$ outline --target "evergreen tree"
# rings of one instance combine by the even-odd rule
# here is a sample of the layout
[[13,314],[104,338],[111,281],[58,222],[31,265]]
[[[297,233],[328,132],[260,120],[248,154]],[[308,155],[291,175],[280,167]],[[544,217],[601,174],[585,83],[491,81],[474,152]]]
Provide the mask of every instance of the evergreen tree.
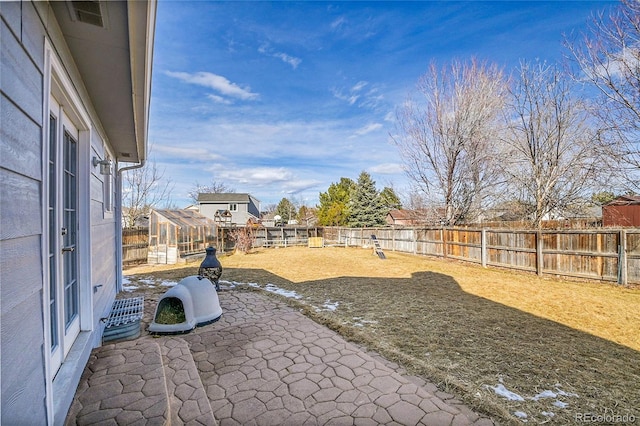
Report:
[[317,217],[317,212],[315,208],[313,208],[303,205],[299,209],[297,215],[297,219],[299,224],[309,226],[310,223],[314,224]]
[[350,214],[348,224],[351,227],[370,227],[383,225],[388,211],[383,204],[379,193],[376,188],[375,183],[367,172],[363,170],[360,175],[350,201]]
[[402,205],[399,198],[395,192],[392,187],[384,187],[380,194],[381,201],[383,205],[387,210],[387,211],[397,209],[402,209]]
[[349,201],[356,185],[354,181],[348,178],[342,177],[339,183],[332,183],[326,192],[320,193],[319,197],[320,203],[318,207],[318,224],[322,226],[346,226],[348,222],[349,212]]
[[295,219],[297,210],[293,203],[289,200],[287,198],[283,198],[279,203],[275,210],[275,214],[280,216],[283,223],[287,223],[290,219]]

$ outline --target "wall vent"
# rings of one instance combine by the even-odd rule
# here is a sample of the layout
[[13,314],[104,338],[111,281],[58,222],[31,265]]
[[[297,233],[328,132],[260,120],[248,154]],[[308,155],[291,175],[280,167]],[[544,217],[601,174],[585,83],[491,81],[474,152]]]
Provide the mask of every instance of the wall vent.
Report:
[[103,18],[103,13],[100,1],[70,1],[70,7],[73,20],[101,27],[105,27],[105,22]]

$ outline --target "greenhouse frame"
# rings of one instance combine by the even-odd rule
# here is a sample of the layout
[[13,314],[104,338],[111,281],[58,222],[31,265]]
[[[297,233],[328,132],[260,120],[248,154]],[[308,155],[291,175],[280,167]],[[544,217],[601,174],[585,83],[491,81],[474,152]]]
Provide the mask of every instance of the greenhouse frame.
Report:
[[160,209],[151,211],[149,221],[149,247],[147,260],[149,264],[175,264],[185,257],[194,254],[204,253],[207,246],[214,243],[216,239],[216,225],[214,221],[193,210],[177,210]]

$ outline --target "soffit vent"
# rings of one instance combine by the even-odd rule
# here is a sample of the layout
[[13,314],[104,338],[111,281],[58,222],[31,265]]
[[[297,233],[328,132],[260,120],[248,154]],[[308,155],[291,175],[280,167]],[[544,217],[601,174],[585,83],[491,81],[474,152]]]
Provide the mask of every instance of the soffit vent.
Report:
[[103,18],[102,8],[99,1],[70,1],[70,8],[73,20],[105,28],[105,22]]

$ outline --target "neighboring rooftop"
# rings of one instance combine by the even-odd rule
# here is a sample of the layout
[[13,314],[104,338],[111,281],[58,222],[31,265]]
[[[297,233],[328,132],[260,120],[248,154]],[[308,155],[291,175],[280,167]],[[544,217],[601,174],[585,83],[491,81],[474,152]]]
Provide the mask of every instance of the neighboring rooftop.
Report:
[[254,197],[247,193],[198,193],[198,203],[207,202],[244,202],[249,203],[251,198],[255,201],[259,201]]

